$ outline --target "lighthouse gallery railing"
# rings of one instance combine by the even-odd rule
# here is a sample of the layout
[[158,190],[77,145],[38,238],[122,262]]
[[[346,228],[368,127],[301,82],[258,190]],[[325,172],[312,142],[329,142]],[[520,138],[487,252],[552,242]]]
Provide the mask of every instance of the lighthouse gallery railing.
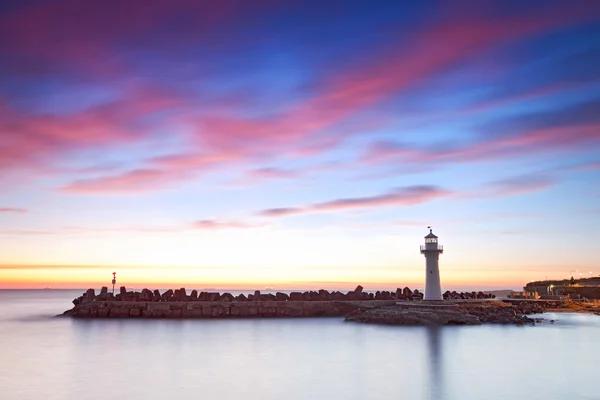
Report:
[[443,253],[443,247],[442,245],[438,245],[437,248],[427,248],[426,245],[421,245],[420,248],[421,252],[426,251],[442,251]]

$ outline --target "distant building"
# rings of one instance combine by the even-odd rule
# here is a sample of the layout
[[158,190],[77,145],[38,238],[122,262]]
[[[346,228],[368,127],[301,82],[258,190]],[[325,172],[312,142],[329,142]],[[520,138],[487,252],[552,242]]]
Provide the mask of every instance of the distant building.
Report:
[[516,291],[512,291],[508,296],[508,298],[515,299],[539,299],[540,295],[536,292],[528,291],[522,291],[518,292]]

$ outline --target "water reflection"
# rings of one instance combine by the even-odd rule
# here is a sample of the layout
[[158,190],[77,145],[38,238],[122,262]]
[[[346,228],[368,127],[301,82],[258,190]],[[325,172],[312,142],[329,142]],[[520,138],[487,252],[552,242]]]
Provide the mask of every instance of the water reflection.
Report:
[[444,400],[444,381],[442,353],[442,348],[441,344],[443,332],[443,327],[436,326],[426,327],[427,337],[428,367],[429,382],[428,386],[429,390],[429,394],[428,398],[432,400]]

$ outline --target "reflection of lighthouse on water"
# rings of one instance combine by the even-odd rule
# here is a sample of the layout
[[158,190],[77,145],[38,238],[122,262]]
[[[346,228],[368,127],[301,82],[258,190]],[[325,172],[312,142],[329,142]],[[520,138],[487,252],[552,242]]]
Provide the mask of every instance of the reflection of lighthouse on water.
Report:
[[444,383],[441,347],[441,337],[443,334],[442,330],[444,327],[432,326],[426,328],[427,332],[428,362],[429,361],[429,374],[430,380],[429,385],[429,399],[434,400],[443,400],[444,396]]

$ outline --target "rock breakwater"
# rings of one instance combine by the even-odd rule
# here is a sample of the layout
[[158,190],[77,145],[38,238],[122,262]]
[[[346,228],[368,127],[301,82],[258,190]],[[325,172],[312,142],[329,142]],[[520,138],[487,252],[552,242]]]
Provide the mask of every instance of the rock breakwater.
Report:
[[154,318],[217,318],[240,317],[301,317],[344,316],[359,307],[392,305],[397,301],[396,292],[383,291],[374,293],[365,293],[360,285],[353,291],[344,293],[338,291],[330,292],[325,290],[285,293],[281,292],[264,294],[259,291],[248,295],[240,294],[236,296],[229,293],[209,292],[193,290],[188,294],[185,288],[163,291],[145,289],[140,292],[128,291],[125,287],[121,287],[118,294],[114,295],[104,286],[97,295],[93,289],[89,289],[81,296],[73,300],[74,307],[62,315],[84,318],[133,318],[137,317]]
[[542,312],[547,308],[561,307],[557,302],[505,301],[487,301],[491,296],[478,292],[463,293],[447,292],[445,297],[457,299],[438,302],[421,302],[422,294],[418,291],[407,288],[390,291],[365,292],[360,284],[355,290],[347,292],[320,290],[316,291],[263,293],[259,291],[247,295],[193,290],[189,292],[184,288],[163,291],[144,289],[140,292],[129,291],[123,286],[115,296],[104,286],[97,295],[94,289],[89,289],[81,296],[73,300],[74,307],[62,315],[80,318],[202,318],[271,317],[344,317],[348,321],[401,325],[431,325],[501,323],[523,324],[535,322],[528,315]]

